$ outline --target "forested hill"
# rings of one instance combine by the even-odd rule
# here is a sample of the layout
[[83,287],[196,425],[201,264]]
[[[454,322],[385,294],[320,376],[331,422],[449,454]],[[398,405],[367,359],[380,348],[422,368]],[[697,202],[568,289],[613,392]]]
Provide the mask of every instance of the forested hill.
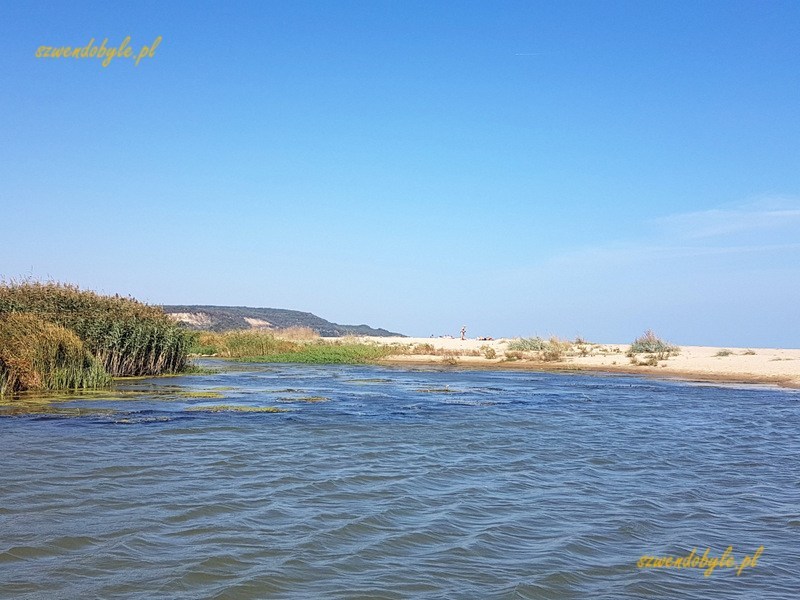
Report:
[[216,331],[218,332],[241,329],[282,329],[290,327],[309,327],[323,336],[339,337],[347,335],[390,336],[399,336],[403,335],[380,328],[373,328],[367,325],[343,325],[330,322],[311,313],[284,309],[240,307],[233,306],[183,305],[164,305],[163,310],[174,319],[191,329]]

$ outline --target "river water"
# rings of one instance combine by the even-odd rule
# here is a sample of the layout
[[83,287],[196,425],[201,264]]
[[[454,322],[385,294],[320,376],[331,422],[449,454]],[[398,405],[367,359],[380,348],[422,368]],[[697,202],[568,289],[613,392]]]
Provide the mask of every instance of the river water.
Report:
[[[0,404],[0,598],[690,598],[794,599],[800,596],[800,392],[767,388],[702,385],[617,376],[447,370],[412,370],[367,366],[316,366],[209,363],[222,370],[213,374],[125,381],[113,391],[70,398],[25,398]],[[722,556],[729,546],[736,566],[719,566],[706,578],[703,569],[638,566],[642,556]],[[739,567],[763,545],[755,566]],[[283,412],[247,412],[241,408],[275,407]]]

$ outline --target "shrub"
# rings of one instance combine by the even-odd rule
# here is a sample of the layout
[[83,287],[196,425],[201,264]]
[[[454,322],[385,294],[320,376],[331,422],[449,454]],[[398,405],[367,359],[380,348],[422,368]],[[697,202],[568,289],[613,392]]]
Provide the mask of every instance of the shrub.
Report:
[[431,343],[416,344],[411,351],[412,354],[417,355],[435,355],[436,351],[435,347]]
[[457,366],[459,363],[458,353],[454,351],[443,351],[442,354],[442,363],[446,365],[453,366]]
[[547,362],[559,361],[563,359],[566,352],[567,352],[571,349],[571,345],[569,342],[563,341],[554,336],[546,343],[546,347],[540,352],[540,359]]

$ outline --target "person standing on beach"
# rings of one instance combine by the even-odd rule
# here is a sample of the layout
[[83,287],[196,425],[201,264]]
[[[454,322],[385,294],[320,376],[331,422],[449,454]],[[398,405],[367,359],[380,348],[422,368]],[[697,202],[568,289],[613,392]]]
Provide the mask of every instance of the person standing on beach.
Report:
[[466,326],[462,326],[461,331],[461,340],[465,340],[466,330]]

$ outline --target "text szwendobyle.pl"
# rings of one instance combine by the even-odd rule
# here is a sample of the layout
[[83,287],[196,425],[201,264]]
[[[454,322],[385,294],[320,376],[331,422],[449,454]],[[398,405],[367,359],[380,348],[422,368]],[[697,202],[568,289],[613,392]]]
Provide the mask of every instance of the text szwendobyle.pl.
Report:
[[690,554],[682,557],[666,556],[657,556],[643,555],[637,562],[638,568],[651,568],[682,569],[693,568],[704,569],[704,576],[709,577],[716,568],[734,568],[738,577],[746,567],[755,567],[764,549],[763,544],[751,555],[745,555],[741,562],[737,562],[733,554],[733,547],[729,546],[721,557],[709,556],[710,549],[708,547],[701,556],[697,555],[697,548],[694,548]]
[[87,59],[102,59],[102,66],[107,67],[114,58],[128,58],[135,59],[135,66],[138,66],[140,61],[145,58],[153,58],[158,47],[162,40],[162,36],[158,36],[151,44],[142,46],[135,54],[130,44],[131,36],[127,36],[118,47],[108,47],[108,37],[99,46],[95,45],[95,41],[93,37],[86,46],[77,47],[65,46],[39,46],[35,54],[36,58],[48,58],[55,59],[60,58]]

